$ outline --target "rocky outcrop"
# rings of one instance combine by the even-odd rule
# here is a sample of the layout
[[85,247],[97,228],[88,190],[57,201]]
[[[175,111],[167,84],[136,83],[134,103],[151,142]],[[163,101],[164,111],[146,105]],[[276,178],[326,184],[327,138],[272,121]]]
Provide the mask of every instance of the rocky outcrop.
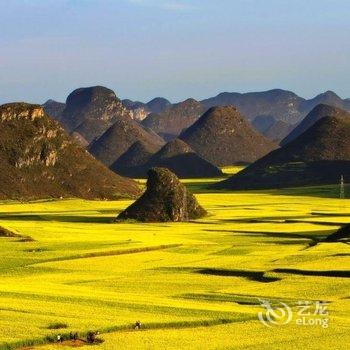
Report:
[[148,173],[147,188],[144,194],[123,212],[118,215],[117,220],[135,220],[145,222],[187,221],[199,218],[205,215],[206,211],[200,206],[195,198],[186,188],[172,172],[164,168],[152,168]]
[[136,196],[139,192],[136,183],[129,179],[123,178],[115,174],[98,162],[84,149],[77,144],[59,125],[46,114],[41,106],[24,103],[12,103],[0,106],[0,199],[30,199],[56,197],[108,198],[112,198]]
[[130,111],[131,114],[131,118],[139,122],[143,120],[147,117],[149,113],[147,109],[143,107],[139,107],[141,108],[134,109]]

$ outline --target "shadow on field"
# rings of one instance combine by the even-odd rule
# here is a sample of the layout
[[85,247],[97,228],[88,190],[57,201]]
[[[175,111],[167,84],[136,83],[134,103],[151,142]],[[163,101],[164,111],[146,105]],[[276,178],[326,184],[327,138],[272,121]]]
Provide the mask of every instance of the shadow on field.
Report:
[[[265,190],[257,191],[255,192],[265,193],[273,195],[308,196],[312,197],[327,198],[339,198],[339,184],[332,185],[323,185],[307,187],[297,187],[280,189],[272,190]],[[345,197],[348,198],[350,191],[350,185],[345,183]]]
[[206,229],[203,231],[216,232],[241,233],[247,236],[264,236],[274,238],[289,239],[293,239],[314,241],[318,241],[326,237],[335,230],[324,230],[312,231],[310,236],[310,231],[300,232],[297,233],[293,232],[286,232],[266,231],[262,231],[240,230],[223,230],[225,229],[218,230],[210,229]]
[[194,271],[197,273],[207,275],[221,276],[232,277],[241,277],[246,278],[250,280],[267,283],[282,280],[280,279],[282,278],[265,276],[265,272],[263,271],[259,271],[237,270],[219,269],[209,268],[203,268],[205,269],[201,269]]
[[288,302],[288,305],[298,305],[298,301],[294,299],[288,298],[281,298],[274,296],[267,296],[243,294],[220,293],[214,292],[209,293],[187,293],[174,296],[174,298],[188,299],[193,300],[202,300],[212,302],[230,302],[235,303],[241,305],[254,305],[261,306],[262,299],[269,300],[271,306],[278,306],[282,302]]
[[227,219],[221,219],[220,222],[229,223],[233,222],[236,223],[290,223],[294,222],[290,220],[306,219],[309,218],[309,215],[289,216],[284,218],[279,215],[277,216],[267,216],[255,217],[247,218]]
[[162,271],[165,273],[192,273],[204,275],[220,276],[227,277],[242,277],[254,281],[266,283],[279,281],[283,278],[272,276],[265,276],[265,271],[240,270],[236,269],[224,269],[210,268],[188,267],[158,267],[151,270]]
[[59,215],[37,214],[27,214],[29,213],[17,214],[12,213],[10,214],[0,214],[0,220],[15,221],[48,221],[65,222],[88,223],[110,223],[114,222],[114,217],[106,216],[95,216],[73,215],[63,215],[57,214]]
[[284,273],[300,275],[309,276],[314,276],[331,277],[335,277],[350,278],[350,271],[342,270],[325,270],[323,271],[309,270],[289,269],[287,268],[278,268],[271,271],[278,273]]

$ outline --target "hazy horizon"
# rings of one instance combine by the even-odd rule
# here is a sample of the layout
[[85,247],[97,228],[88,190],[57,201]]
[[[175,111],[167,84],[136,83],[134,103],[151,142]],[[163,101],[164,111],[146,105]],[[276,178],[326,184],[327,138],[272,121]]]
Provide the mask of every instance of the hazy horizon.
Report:
[[348,39],[350,2],[345,0],[315,0],[303,1],[271,0],[267,1],[251,0],[218,1],[206,0],[117,0],[61,0],[14,0],[9,3],[1,0],[0,20],[2,24],[0,39],[3,50],[0,56],[0,103],[19,101],[42,103],[50,98],[63,102],[71,91],[78,87],[100,85],[111,88],[121,98],[144,101],[160,96],[175,102],[191,97],[201,100],[225,91],[232,92],[264,91],[279,88],[292,91],[304,98],[310,98],[330,89],[343,98],[350,98],[350,88],[347,75],[350,69],[350,43]]

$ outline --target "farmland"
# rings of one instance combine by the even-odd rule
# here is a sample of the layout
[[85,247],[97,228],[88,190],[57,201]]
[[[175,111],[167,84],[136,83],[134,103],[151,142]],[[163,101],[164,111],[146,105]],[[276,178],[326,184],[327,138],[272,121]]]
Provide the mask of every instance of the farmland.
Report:
[[[60,334],[66,336],[72,331],[83,335],[90,330],[99,330],[104,343],[89,348],[95,349],[177,349],[181,348],[210,349],[293,349],[306,347],[310,349],[345,349],[350,340],[348,329],[350,325],[349,286],[350,252],[348,243],[322,243],[324,238],[345,223],[350,223],[350,201],[336,198],[338,189],[334,186],[253,192],[214,192],[205,190],[206,179],[193,181],[183,180],[210,214],[202,220],[186,223],[164,223],[144,224],[132,222],[114,223],[115,216],[128,205],[131,201],[88,201],[76,199],[38,201],[28,203],[2,202],[0,206],[0,226],[10,231],[13,237],[0,237],[0,349],[28,348],[33,349],[70,349],[68,345],[50,344]],[[329,323],[328,328],[315,325],[297,325],[294,319],[287,324],[268,327],[258,321],[258,312],[264,310],[260,303],[261,298],[277,305],[282,301],[296,310],[298,301],[324,301],[328,303]],[[141,331],[135,331],[132,325],[139,319],[143,325]]]

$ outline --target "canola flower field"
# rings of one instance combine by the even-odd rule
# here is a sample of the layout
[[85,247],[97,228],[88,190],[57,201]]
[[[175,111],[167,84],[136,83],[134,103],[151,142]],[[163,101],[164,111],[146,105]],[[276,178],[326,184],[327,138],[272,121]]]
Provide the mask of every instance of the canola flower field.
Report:
[[[103,344],[88,346],[93,349],[347,349],[350,342],[350,307],[349,303],[350,251],[348,243],[322,243],[324,238],[346,223],[350,223],[350,200],[336,198],[338,189],[334,186],[267,191],[243,192],[212,192],[205,189],[206,180],[183,180],[210,214],[205,218],[187,223],[115,223],[114,218],[131,202],[124,200],[116,201],[52,200],[23,203],[7,201],[0,204],[0,227],[12,233],[0,237],[0,349],[71,349],[71,343],[56,344],[58,333],[64,338],[71,332],[78,332],[82,338],[89,330],[99,330]],[[258,318],[259,312],[266,321],[265,307],[261,305],[262,299],[279,308],[271,319],[264,324]],[[300,301],[309,305],[303,324],[299,324]],[[314,306],[320,302],[327,305],[327,312],[321,315],[313,314]],[[282,301],[290,307],[292,319],[283,319]],[[132,329],[136,319],[142,322],[141,330]],[[316,318],[326,319],[323,325],[314,323]]]

